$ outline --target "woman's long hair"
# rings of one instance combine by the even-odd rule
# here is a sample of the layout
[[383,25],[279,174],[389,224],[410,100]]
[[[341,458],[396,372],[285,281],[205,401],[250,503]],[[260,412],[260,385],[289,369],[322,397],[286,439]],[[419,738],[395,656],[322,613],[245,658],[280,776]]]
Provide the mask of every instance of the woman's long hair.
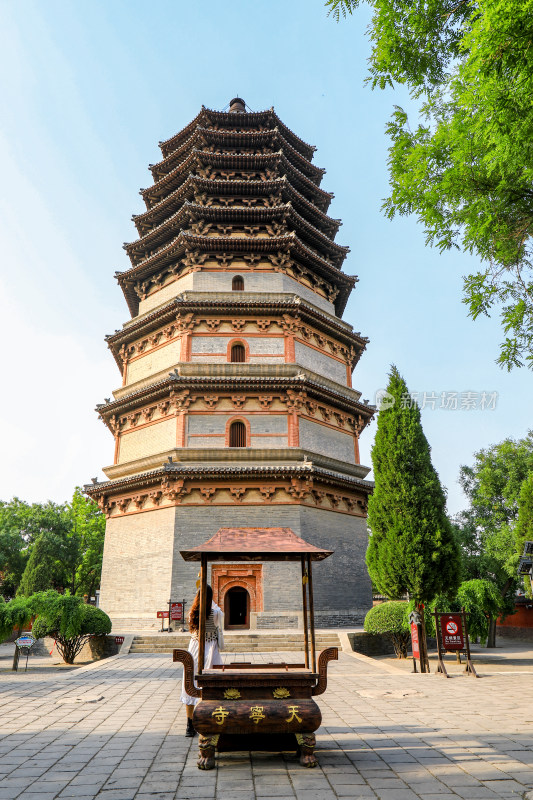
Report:
[[[189,632],[193,633],[199,631],[200,600],[200,590],[198,590],[191,606],[188,619],[189,625]],[[213,594],[211,586],[207,584],[206,601],[206,621],[212,612],[212,600]]]

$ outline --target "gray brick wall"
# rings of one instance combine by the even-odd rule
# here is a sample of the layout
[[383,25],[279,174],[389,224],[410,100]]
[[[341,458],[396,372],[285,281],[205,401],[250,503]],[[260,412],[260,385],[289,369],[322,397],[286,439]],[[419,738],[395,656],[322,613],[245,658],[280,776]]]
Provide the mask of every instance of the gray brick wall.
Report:
[[296,363],[345,386],[347,385],[347,378],[346,365],[300,342],[295,342],[295,357]]
[[218,271],[208,272],[208,267],[199,272],[189,274],[180,279],[166,285],[160,290],[141,301],[139,308],[139,314],[144,314],[186,291],[219,292],[232,292],[232,280],[235,275],[241,274],[244,279],[244,292],[269,292],[273,293],[286,292],[297,294],[330,314],[334,314],[334,305],[327,300],[283,273],[270,272],[266,273],[260,272],[252,273],[238,270],[223,272]]
[[300,447],[353,464],[355,463],[354,439],[352,435],[341,431],[335,430],[329,427],[313,421],[301,418],[299,422],[299,437]]
[[228,420],[236,416],[245,417],[250,421],[251,434],[268,433],[276,433],[287,434],[287,414],[266,414],[262,415],[256,414],[248,415],[237,412],[229,414],[216,414],[210,415],[206,414],[196,415],[194,413],[189,415],[188,424],[189,434],[224,433],[226,426]]
[[301,536],[308,542],[335,551],[332,556],[316,564],[314,571],[315,579],[315,605],[318,614],[325,612],[334,612],[365,614],[372,606],[371,582],[366,568],[365,557],[368,540],[366,520],[358,517],[301,506]]
[[270,615],[260,615],[257,619],[257,629],[267,629],[298,628],[298,617],[294,616]]
[[145,616],[151,623],[156,617],[156,611],[165,608],[168,601],[172,575],[172,551],[173,545],[175,508],[165,508],[154,511],[113,518],[107,520],[100,597],[100,607],[113,619]]
[[259,448],[280,447],[288,447],[288,431],[287,416],[282,414],[262,415],[253,414],[248,415],[235,412],[231,414],[195,415],[189,415],[187,428],[188,446],[201,448],[220,447],[225,447],[225,440],[224,436],[228,420],[236,416],[248,418],[250,424],[251,446]]
[[284,356],[284,337],[254,336],[246,334],[244,335],[223,336],[193,335],[191,343],[191,354],[194,355],[199,353],[206,354],[227,354],[227,348],[230,341],[236,339],[247,343],[249,348],[250,356],[264,354],[266,353]]

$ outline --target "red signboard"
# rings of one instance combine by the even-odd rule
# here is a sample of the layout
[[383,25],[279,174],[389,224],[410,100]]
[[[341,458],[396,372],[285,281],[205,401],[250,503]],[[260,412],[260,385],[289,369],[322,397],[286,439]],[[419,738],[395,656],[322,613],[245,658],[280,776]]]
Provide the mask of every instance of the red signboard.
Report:
[[443,648],[447,650],[464,650],[464,639],[461,614],[456,613],[454,614],[443,614],[440,618],[441,631]]
[[167,619],[169,616],[169,611],[167,610],[165,611],[157,611],[157,618],[163,619]]
[[175,620],[180,621],[183,619],[183,602],[175,602],[171,604],[171,617],[170,615],[171,620]]
[[414,658],[420,658],[419,644],[418,631],[418,627],[416,623],[412,622],[410,627],[411,627],[412,652]]
[[115,644],[120,645],[124,643],[124,636],[115,636]]

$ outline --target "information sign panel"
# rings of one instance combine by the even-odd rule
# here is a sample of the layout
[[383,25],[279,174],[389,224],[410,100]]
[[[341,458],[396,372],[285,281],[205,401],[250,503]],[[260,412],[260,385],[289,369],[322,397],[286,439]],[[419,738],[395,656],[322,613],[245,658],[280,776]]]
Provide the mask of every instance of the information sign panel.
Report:
[[440,622],[442,637],[442,644],[444,649],[450,651],[459,650],[463,650],[465,646],[464,639],[461,614],[456,613],[454,614],[445,614],[440,617]]
[[171,620],[181,621],[183,618],[183,602],[173,602],[171,605],[171,614],[170,616]]
[[36,640],[31,634],[24,634],[16,639],[16,645],[20,648],[31,648],[35,644]]
[[124,643],[124,636],[117,635],[116,637],[115,635],[115,644],[120,645]]
[[168,619],[169,615],[169,611],[167,610],[163,610],[165,611],[157,611],[157,618],[162,619]]

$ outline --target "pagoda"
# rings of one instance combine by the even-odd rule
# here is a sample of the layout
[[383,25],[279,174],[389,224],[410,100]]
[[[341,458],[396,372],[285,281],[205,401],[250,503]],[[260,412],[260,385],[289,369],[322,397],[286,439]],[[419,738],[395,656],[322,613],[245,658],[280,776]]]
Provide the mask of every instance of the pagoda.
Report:
[[[308,542],[335,552],[315,573],[315,624],[322,627],[359,624],[371,605],[371,587],[365,564],[367,498],[373,487],[359,459],[359,437],[375,411],[352,386],[352,372],[369,341],[340,318],[357,279],[341,270],[349,249],[334,242],[340,222],[327,214],[333,195],[320,188],[324,171],[312,163],[314,150],[281,122],[273,109],[253,113],[236,97],[225,112],[203,108],[193,121],[161,145],[162,160],[150,167],[154,184],[140,191],[147,209],[133,218],[139,237],[124,246],[132,266],[116,275],[132,318],[106,339],[122,376],[122,385],[96,410],[115,440],[113,465],[103,470],[108,480],[85,487],[107,516],[100,605],[112,618],[116,631],[157,629],[156,611],[168,608],[168,600],[191,602],[196,591],[197,567],[182,560],[179,553],[202,543],[222,528],[289,528]],[[225,612],[227,628],[300,627],[301,579],[297,566],[269,563],[213,563],[209,577],[216,601]]]

